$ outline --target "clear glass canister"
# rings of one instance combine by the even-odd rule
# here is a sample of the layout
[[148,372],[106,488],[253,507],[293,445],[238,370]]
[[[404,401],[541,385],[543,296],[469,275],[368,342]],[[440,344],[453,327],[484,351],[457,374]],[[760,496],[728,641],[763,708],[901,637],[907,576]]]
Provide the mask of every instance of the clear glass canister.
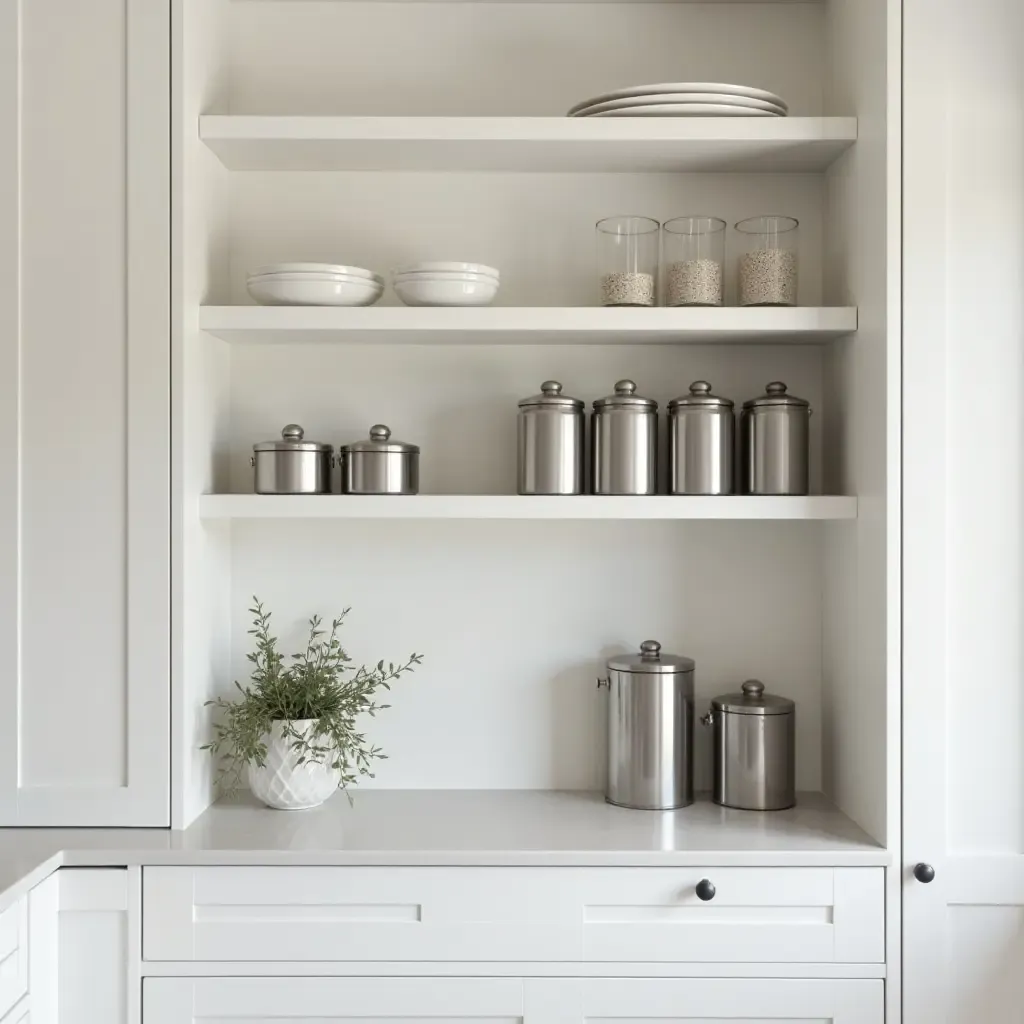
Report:
[[638,216],[618,216],[601,220],[596,225],[601,306],[653,306],[656,302],[656,286],[659,262],[659,222],[650,218]]
[[700,215],[677,217],[665,223],[662,229],[662,255],[665,271],[665,304],[669,306],[721,306],[723,302],[724,259],[726,222],[718,218]]
[[739,221],[735,226],[739,236],[742,250],[738,260],[739,302],[741,306],[793,306],[797,305],[798,279],[798,221],[793,218],[775,215],[762,215]]

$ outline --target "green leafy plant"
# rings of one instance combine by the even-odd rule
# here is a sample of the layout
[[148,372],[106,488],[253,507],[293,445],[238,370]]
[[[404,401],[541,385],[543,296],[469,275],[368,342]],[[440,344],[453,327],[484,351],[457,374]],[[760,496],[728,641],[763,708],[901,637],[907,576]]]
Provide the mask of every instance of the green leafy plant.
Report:
[[[254,596],[250,613],[254,616],[249,635],[254,637],[254,650],[246,656],[253,667],[249,686],[234,682],[240,696],[232,700],[220,698],[205,703],[222,713],[213,727],[215,739],[201,748],[220,758],[218,781],[228,792],[236,791],[249,764],[266,766],[268,732],[279,722],[283,737],[289,741],[297,763],[315,762],[339,770],[339,788],[345,789],[363,776],[373,777],[372,762],[387,757],[379,747],[368,744],[364,733],[358,730],[357,721],[362,714],[372,716],[391,705],[377,702],[378,690],[390,691],[390,683],[422,662],[422,656],[414,652],[404,664],[378,662],[375,667],[352,669],[352,661],[336,636],[350,609],[345,608],[326,631],[319,616],[311,618],[306,649],[293,655],[289,664],[278,649],[278,639],[269,632],[271,615]],[[317,728],[304,732],[295,727],[295,721],[317,720]]]

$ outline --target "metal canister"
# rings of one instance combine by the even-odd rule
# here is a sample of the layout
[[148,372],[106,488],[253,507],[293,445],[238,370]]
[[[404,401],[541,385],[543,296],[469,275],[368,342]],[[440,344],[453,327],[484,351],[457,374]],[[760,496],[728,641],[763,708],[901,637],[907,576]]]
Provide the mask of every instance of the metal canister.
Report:
[[254,444],[250,463],[254,470],[254,493],[268,495],[295,494],[331,494],[331,472],[333,464],[333,447],[328,444],[305,440],[303,428],[297,424],[288,424],[282,429],[281,438]]
[[346,494],[417,494],[419,489],[419,463],[420,449],[417,445],[393,440],[389,426],[379,424],[371,427],[368,438],[338,447],[341,472],[341,493]]
[[701,720],[713,728],[713,802],[730,807],[753,810],[780,810],[795,805],[795,703],[791,700],[765,693],[764,684],[757,680],[749,680],[741,685],[741,692],[723,695],[712,700],[712,710]]
[[710,384],[704,380],[690,384],[689,394],[672,400],[669,404],[669,493],[718,495],[733,494],[734,404],[731,400],[712,394]]
[[518,465],[517,490],[520,495],[569,495],[582,494],[584,485],[584,402],[562,394],[562,385],[556,381],[545,381],[541,386],[541,394],[519,401],[518,428]]
[[609,689],[608,716],[608,772],[606,798],[609,803],[636,809],[664,810],[686,806],[693,802],[694,661],[685,657],[662,654],[660,643],[648,640],[641,643],[639,655],[613,657],[607,661],[608,678],[597,682]]
[[741,419],[741,465],[743,493],[762,495],[805,495],[809,488],[809,420],[811,415],[810,402],[787,393],[787,386],[780,381],[767,384],[765,395],[744,402]]
[[657,401],[636,395],[636,384],[629,379],[616,382],[614,394],[594,401],[592,420],[592,489],[594,494],[613,495],[652,495],[657,493]]

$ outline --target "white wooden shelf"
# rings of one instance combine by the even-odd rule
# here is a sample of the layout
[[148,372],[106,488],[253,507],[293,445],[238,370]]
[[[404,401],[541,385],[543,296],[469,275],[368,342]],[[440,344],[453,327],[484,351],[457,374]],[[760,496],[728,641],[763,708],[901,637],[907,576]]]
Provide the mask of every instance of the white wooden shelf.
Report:
[[200,117],[199,135],[230,170],[411,170],[600,171],[820,171],[828,166],[857,139],[857,119],[845,117],[622,118],[508,117],[269,116],[208,114]]
[[443,495],[384,496],[209,494],[199,497],[199,514],[202,519],[419,519],[592,520],[831,520],[856,519],[857,497],[845,496],[591,496]]
[[206,306],[200,309],[200,328],[228,342],[248,344],[275,343],[505,345],[554,344],[820,344],[857,330],[856,307],[738,308],[482,307],[478,308]]

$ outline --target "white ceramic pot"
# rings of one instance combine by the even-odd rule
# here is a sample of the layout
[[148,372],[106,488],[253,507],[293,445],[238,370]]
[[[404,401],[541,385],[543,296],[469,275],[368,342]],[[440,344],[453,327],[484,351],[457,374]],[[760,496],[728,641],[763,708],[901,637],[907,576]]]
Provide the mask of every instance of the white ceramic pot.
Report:
[[[283,723],[276,723],[266,738],[267,750],[266,764],[263,768],[251,763],[248,769],[249,786],[255,796],[269,807],[284,810],[306,809],[319,806],[335,792],[340,780],[340,770],[321,764],[307,762],[301,765],[296,764],[296,755],[292,748],[294,739],[283,736]],[[296,720],[291,723],[300,735],[307,736],[318,726],[318,720]]]

